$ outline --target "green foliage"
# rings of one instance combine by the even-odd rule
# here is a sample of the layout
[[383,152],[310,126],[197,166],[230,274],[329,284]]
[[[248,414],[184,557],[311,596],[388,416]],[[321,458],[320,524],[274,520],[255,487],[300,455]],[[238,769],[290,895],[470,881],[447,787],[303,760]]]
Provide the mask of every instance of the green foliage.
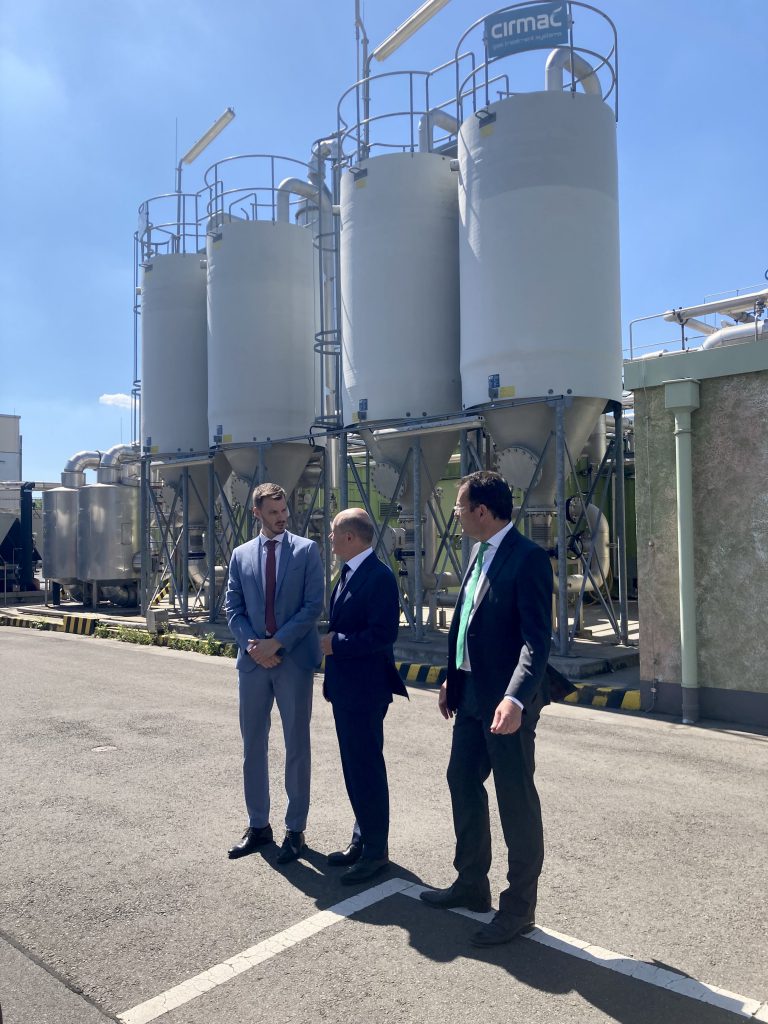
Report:
[[170,632],[153,634],[145,630],[124,626],[111,626],[99,624],[96,628],[94,636],[101,638],[115,639],[121,642],[164,647],[169,649],[222,657],[234,658],[237,654],[236,644],[217,640],[211,631],[202,638]]

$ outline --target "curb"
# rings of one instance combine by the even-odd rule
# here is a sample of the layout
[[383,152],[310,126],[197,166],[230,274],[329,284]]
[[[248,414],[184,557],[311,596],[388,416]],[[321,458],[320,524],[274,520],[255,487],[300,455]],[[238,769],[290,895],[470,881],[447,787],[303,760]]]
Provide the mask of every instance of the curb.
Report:
[[641,705],[641,694],[639,689],[630,689],[577,682],[573,681],[577,691],[565,697],[564,703],[605,708],[638,711],[642,710]]
[[43,631],[57,631],[80,635],[93,636],[100,620],[97,616],[89,615],[64,615],[62,619],[58,621],[52,618],[38,618],[10,613],[0,614],[0,625],[27,628],[33,628]]
[[100,621],[98,617],[93,615],[71,615],[65,614],[60,629],[64,632],[90,636],[94,635],[96,628]]
[[[587,706],[634,711],[642,711],[640,690],[599,685],[573,681],[577,691],[566,696],[563,703],[580,706]],[[61,624],[47,619],[36,619],[7,614],[0,614],[0,626],[26,627],[52,631],[61,631],[84,636],[93,636],[100,619],[91,615],[65,615]],[[397,661],[395,665],[403,681],[411,684],[415,683],[438,688],[446,678],[447,669],[443,666]],[[319,670],[323,670],[324,658]]]
[[415,683],[424,683],[428,685],[440,686],[445,679],[448,671],[445,667],[399,661],[395,663],[399,673],[404,682]]
[[57,622],[53,622],[47,619],[17,616],[11,613],[5,613],[0,616],[0,625],[5,626],[31,628],[48,631],[60,631],[60,624]]

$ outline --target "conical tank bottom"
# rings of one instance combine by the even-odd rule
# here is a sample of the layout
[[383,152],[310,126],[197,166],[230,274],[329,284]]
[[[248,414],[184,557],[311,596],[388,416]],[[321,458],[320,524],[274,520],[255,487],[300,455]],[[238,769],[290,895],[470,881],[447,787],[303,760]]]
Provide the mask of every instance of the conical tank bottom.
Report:
[[[527,504],[529,510],[554,510],[556,494],[556,407],[543,401],[500,408],[476,407],[473,411],[484,416],[487,429],[496,447],[500,470],[510,485],[525,491],[529,490]],[[574,465],[580,455],[599,417],[604,411],[606,400],[601,398],[573,397],[565,410],[564,417],[565,442]],[[571,468],[566,455],[565,470],[566,479],[570,475]],[[538,470],[535,468],[546,446],[546,454]]]
[[[188,465],[189,483],[188,510],[188,524],[193,525],[202,525],[208,522],[209,504],[209,473],[208,464]],[[176,488],[182,475],[183,467],[170,461],[159,465],[159,475],[167,487]],[[229,474],[229,466],[223,455],[217,454],[214,458],[214,470],[222,482]],[[182,513],[181,494],[176,503],[176,513]]]
[[277,483],[289,496],[297,485],[314,451],[311,445],[301,442],[278,442],[261,448],[251,447],[236,448],[225,451],[226,457],[233,472],[247,482],[258,482],[260,465],[259,452],[262,452],[261,469],[261,479],[265,482]]
[[[393,472],[382,472],[374,477],[378,489],[388,501],[397,502],[405,514],[414,514],[413,463],[411,459],[404,475],[399,494],[395,494],[397,481],[416,438],[413,432],[377,431],[372,429],[359,431],[378,466],[389,467]],[[432,490],[438,483],[458,443],[459,431],[449,430],[444,432],[426,433],[418,437],[421,453],[421,486],[422,508],[418,511],[423,512]]]

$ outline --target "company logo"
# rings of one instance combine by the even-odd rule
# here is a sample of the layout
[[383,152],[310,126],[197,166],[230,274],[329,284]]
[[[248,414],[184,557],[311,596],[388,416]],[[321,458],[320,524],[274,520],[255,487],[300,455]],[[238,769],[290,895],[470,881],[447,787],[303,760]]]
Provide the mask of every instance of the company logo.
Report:
[[501,11],[494,14],[485,19],[485,41],[488,58],[493,59],[522,51],[549,47],[568,43],[568,19],[565,3],[545,3]]

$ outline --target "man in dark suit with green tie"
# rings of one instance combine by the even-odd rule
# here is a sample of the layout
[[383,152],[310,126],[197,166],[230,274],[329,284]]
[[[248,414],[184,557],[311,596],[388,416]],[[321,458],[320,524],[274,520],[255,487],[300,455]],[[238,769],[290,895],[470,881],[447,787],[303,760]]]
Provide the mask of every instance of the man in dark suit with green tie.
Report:
[[490,910],[489,870],[491,863],[491,841],[486,780],[493,773],[503,832],[508,852],[508,888],[502,892],[496,917],[471,937],[476,945],[487,946],[507,942],[533,926],[539,876],[543,861],[543,839],[540,803],[534,782],[535,729],[542,706],[549,701],[545,675],[551,640],[552,570],[547,552],[520,534],[512,525],[512,494],[502,476],[483,470],[461,480],[455,510],[465,533],[478,542],[462,585],[449,634],[448,676],[439,693],[439,709],[445,719],[455,718],[448,774],[456,839],[456,880],[448,889],[423,891],[421,898],[432,907],[465,907],[479,912]]

